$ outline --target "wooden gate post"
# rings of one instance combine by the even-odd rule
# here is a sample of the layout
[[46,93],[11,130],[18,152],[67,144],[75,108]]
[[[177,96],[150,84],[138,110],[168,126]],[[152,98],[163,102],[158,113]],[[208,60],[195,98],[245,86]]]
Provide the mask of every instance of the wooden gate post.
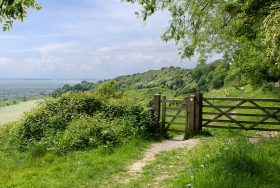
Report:
[[188,97],[187,100],[187,119],[185,127],[185,134],[184,138],[187,139],[188,139],[192,136],[195,124],[195,111],[194,106],[195,108],[194,103],[195,105],[194,101],[194,97]]
[[165,128],[166,112],[166,96],[162,96],[162,132],[164,133],[166,131]]
[[159,123],[160,121],[160,113],[161,109],[160,111],[161,107],[161,96],[160,94],[156,94],[155,96],[154,94],[154,113],[158,121]]
[[194,100],[195,99],[194,103],[195,107],[195,120],[194,131],[197,132],[201,131],[202,129],[202,97],[203,97],[202,93],[197,93],[196,92]]

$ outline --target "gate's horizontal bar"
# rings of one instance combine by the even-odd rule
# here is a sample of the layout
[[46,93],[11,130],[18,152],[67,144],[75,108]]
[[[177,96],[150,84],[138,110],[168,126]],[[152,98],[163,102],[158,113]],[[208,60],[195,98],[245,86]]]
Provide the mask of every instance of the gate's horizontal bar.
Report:
[[162,100],[162,102],[166,102],[167,104],[167,102],[171,103],[175,103],[186,104],[187,101],[185,100]]
[[210,100],[221,100],[236,101],[252,101],[267,102],[280,102],[280,99],[265,98],[261,99],[251,98],[243,98],[227,97],[221,97],[215,98],[217,97],[213,98],[209,97],[205,97],[205,99]]
[[178,125],[185,125],[185,123],[173,122],[165,122],[165,124]]
[[166,115],[166,117],[170,117],[179,118],[187,118],[187,116],[177,115]]
[[241,109],[255,109],[260,110],[264,109],[269,110],[279,110],[280,108],[280,107],[263,107],[263,106],[260,108],[253,106],[234,106],[218,105],[213,105],[215,106],[207,105],[203,105],[203,107],[216,109],[213,107],[220,108],[234,108],[238,109],[236,108]]
[[228,120],[212,119],[202,119],[202,121],[213,122],[221,122],[234,123],[238,123],[253,124],[260,124],[275,125],[280,125],[280,122],[266,122],[250,121],[243,121],[235,120],[237,121]]
[[[243,113],[245,114],[241,113],[226,113],[227,115],[240,116],[245,116],[260,117],[265,117],[268,115],[266,114],[247,114]],[[220,115],[223,113],[215,112],[203,112],[203,114],[208,115]],[[276,115],[273,117],[277,117],[280,118],[280,115]]]
[[166,110],[186,110],[187,108],[186,107],[182,108],[176,108],[166,107]]
[[[241,127],[237,127],[223,126],[209,125],[204,126],[202,127],[211,128],[217,128],[232,129],[242,129],[247,130],[246,128]],[[249,129],[248,127],[248,130],[254,130],[267,131],[280,131],[280,129],[276,129],[262,128],[251,128]]]

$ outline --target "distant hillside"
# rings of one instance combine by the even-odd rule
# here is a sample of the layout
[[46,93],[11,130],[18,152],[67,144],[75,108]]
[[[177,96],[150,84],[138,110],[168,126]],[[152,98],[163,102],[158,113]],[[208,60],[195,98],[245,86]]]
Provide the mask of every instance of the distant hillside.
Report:
[[[208,64],[200,64],[194,69],[185,69],[178,67],[165,67],[159,70],[151,70],[143,73],[139,73],[131,75],[122,76],[112,79],[117,81],[119,86],[125,90],[138,90],[150,88],[150,89],[155,88],[169,89],[174,91],[176,96],[192,93],[199,91],[207,91],[220,88],[224,85],[225,78],[227,73],[229,69],[229,65],[222,60],[218,60]],[[104,80],[97,83],[93,83],[84,81],[80,83],[73,86],[67,85],[60,89],[56,90],[53,94],[53,96],[56,96],[66,92],[73,91],[84,91],[93,90],[101,83],[108,80]]]

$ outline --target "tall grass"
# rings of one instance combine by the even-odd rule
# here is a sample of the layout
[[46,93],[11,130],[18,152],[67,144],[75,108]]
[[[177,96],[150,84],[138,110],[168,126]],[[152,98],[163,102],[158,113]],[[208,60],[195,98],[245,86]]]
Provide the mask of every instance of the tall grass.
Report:
[[120,172],[125,170],[127,166],[140,158],[143,152],[150,143],[144,140],[134,139],[124,143],[122,147],[118,147],[113,149],[104,147],[96,149],[79,152],[72,152],[63,156],[59,156],[50,152],[42,157],[35,157],[28,153],[19,153],[14,150],[9,152],[0,151],[0,187],[49,187],[55,188],[56,187],[108,187],[113,180],[114,176]]
[[154,162],[144,168],[143,174],[137,179],[133,180],[127,184],[119,184],[115,187],[174,187],[215,188],[244,188],[266,187],[269,188],[279,187],[280,183],[280,163],[279,159],[280,153],[279,147],[280,143],[280,139],[264,140],[256,144],[247,143],[247,140],[238,136],[230,139],[222,138],[209,138],[205,140],[198,146],[192,150],[180,149],[160,154]]
[[207,144],[199,148],[192,153],[190,165],[186,169],[187,174],[183,176],[178,180],[179,186],[190,185],[193,187],[278,187],[280,184],[280,163],[279,159],[280,153],[279,147],[280,143],[280,139],[276,139],[271,141],[263,141],[257,144],[251,144],[242,138],[241,140],[236,140],[212,143],[212,145]]

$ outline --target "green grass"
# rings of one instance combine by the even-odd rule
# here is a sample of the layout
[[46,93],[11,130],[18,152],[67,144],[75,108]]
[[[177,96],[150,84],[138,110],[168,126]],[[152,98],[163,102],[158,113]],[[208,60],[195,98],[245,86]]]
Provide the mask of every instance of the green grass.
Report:
[[0,103],[0,107],[4,107],[17,104],[23,101],[19,99],[11,100],[13,99],[8,99],[6,100],[1,100]]
[[[112,149],[104,148],[89,150],[81,152],[72,152],[63,156],[59,156],[50,152],[43,156],[35,156],[30,153],[21,153],[12,148],[5,150],[0,148],[0,187],[38,187],[153,187],[195,187],[199,188],[224,187],[279,187],[280,183],[280,162],[279,158],[280,154],[280,139],[264,140],[256,144],[248,143],[247,138],[251,136],[260,133],[255,131],[227,130],[215,129],[204,129],[204,132],[213,136],[205,138],[203,134],[195,136],[201,140],[201,144],[192,150],[183,149],[162,153],[156,156],[156,160],[146,166],[140,176],[132,180],[128,183],[121,183],[118,178],[123,175],[126,179],[125,169],[137,160],[142,158],[143,153],[150,143],[142,140],[132,140],[117,148]],[[232,97],[272,98],[275,96],[268,92],[264,92],[259,89],[255,90],[249,86],[240,89],[231,87],[224,88],[220,90],[209,92],[204,96],[219,97],[225,96]],[[129,91],[129,96],[133,96],[146,103],[153,95],[156,90],[146,89]],[[0,145],[4,145],[6,137],[1,139],[1,130],[0,132]],[[175,95],[168,90],[165,94],[171,98]],[[183,127],[174,127],[179,129]]]
[[267,91],[263,91],[263,88],[254,88],[250,85],[246,85],[246,86],[238,88],[229,86],[221,88],[222,89],[217,90],[213,90],[209,92],[204,94],[204,96],[209,97],[237,97],[256,98],[278,98],[271,92]]
[[[280,138],[263,140],[256,144],[248,143],[248,138],[261,132],[256,131],[251,131],[223,129],[204,129],[203,133],[195,137],[202,139],[201,144],[191,151],[184,149],[163,153],[157,156],[157,160],[145,167],[143,172],[140,177],[127,184],[120,184],[115,187],[196,187],[200,188],[209,187],[262,187],[279,187],[280,183],[280,159],[279,161],[280,152],[279,148],[280,144]],[[260,89],[254,89],[249,86],[242,88],[229,87],[207,93],[203,96],[212,97],[235,97],[268,98],[278,98],[269,92],[264,92]],[[206,139],[203,135],[212,135]],[[248,110],[247,113],[254,113],[254,111]],[[245,118],[242,120],[250,120]],[[174,127],[178,129],[180,126]]]
[[280,183],[280,163],[279,158],[280,152],[279,148],[280,142],[280,138],[268,141],[263,141],[257,144],[249,144],[246,140],[236,136],[235,139],[217,138],[209,138],[203,141],[199,146],[192,150],[181,149],[160,154],[153,163],[145,167],[142,175],[136,179],[127,184],[120,184],[115,187],[191,187],[200,188],[225,187],[229,188],[240,187],[279,187]]
[[23,116],[25,112],[35,107],[39,101],[40,100],[30,100],[32,101],[22,102],[18,104],[4,107],[1,107],[0,110],[0,125],[3,124],[11,122],[17,120]]
[[2,107],[6,107],[12,105],[16,105],[20,103],[29,101],[38,100],[45,99],[49,98],[49,96],[43,95],[37,95],[35,96],[31,96],[23,98],[11,98],[0,100],[0,108]]
[[149,144],[149,142],[141,140],[132,140],[121,147],[113,149],[103,148],[81,152],[74,152],[70,153],[65,156],[60,156],[50,153],[42,157],[36,157],[26,153],[19,153],[14,151],[10,152],[0,152],[0,187],[59,187],[108,187],[113,180],[114,176],[121,171],[124,171],[128,165],[141,158],[143,152]]
[[175,91],[165,87],[156,87],[152,88],[147,88],[136,90],[137,89],[127,90],[126,92],[128,96],[129,97],[135,100],[144,106],[152,105],[153,103],[152,104],[154,97],[155,94],[159,94],[167,96],[169,98],[175,98],[174,96],[176,92]]
[[192,150],[181,149],[163,153],[158,155],[155,161],[145,167],[143,172],[139,178],[133,179],[128,184],[121,183],[115,178],[125,173],[125,169],[135,161],[142,158],[143,152],[148,146],[149,142],[141,140],[133,140],[118,148],[111,150],[104,148],[81,152],[72,152],[65,156],[60,156],[50,153],[42,157],[33,156],[28,153],[18,153],[13,150],[8,152],[4,151],[0,151],[0,187],[28,187],[31,185],[34,187],[155,187],[159,186],[166,187],[267,187],[277,187],[280,183],[279,173],[280,171],[279,151],[280,139],[264,141],[257,144],[249,144],[243,136],[236,136],[235,133],[229,132],[229,137],[225,136],[205,138],[201,136],[202,142],[200,145]]

